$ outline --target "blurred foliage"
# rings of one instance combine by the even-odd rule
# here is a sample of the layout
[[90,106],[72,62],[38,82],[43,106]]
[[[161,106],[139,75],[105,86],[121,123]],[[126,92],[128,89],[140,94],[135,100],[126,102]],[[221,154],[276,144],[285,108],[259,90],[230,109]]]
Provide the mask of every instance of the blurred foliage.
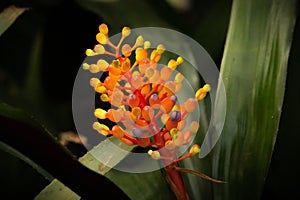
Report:
[[[127,25],[133,28],[141,26],[161,26],[175,29],[188,35],[195,39],[209,52],[216,64],[220,66],[228,26],[232,0],[199,1],[195,0],[190,0],[191,6],[186,9],[178,9],[167,1],[109,0],[95,1],[75,0],[42,0],[8,1],[4,0],[0,4],[2,10],[10,5],[14,5],[31,8],[18,18],[15,22],[0,38],[0,100],[25,110],[41,120],[54,136],[59,136],[60,132],[72,130],[76,131],[73,123],[71,107],[73,82],[79,67],[85,56],[84,51],[95,44],[95,36],[99,24],[106,21],[114,33],[118,32],[122,26]],[[300,127],[295,114],[300,112],[300,86],[297,81],[299,71],[298,64],[300,25],[297,20],[292,46],[288,69],[286,91],[281,122],[279,128],[279,135],[271,163],[270,171],[266,181],[265,189],[263,193],[263,199],[280,199],[290,196],[300,197],[297,191],[297,179],[300,175],[298,170],[300,166],[296,159],[299,152],[298,144]],[[23,161],[14,162],[12,157],[6,153],[1,152],[1,162],[6,163],[1,170],[5,178],[1,182],[3,191],[23,191],[23,198],[31,198],[39,192],[42,185],[46,186],[48,182],[43,177],[24,165]],[[71,148],[76,157],[85,154],[83,148],[75,145],[77,148]],[[29,177],[35,181],[36,185],[28,184]],[[209,169],[205,167],[201,172],[210,174]],[[201,161],[206,162],[209,157]]]

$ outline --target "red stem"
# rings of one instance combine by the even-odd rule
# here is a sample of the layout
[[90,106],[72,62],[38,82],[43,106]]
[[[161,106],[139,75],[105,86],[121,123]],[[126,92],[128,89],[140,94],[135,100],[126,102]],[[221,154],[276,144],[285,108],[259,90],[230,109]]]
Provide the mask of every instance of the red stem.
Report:
[[[174,169],[174,165],[176,165],[176,162],[171,162],[173,163],[169,164],[169,161],[165,160],[164,163],[169,165],[165,167],[166,175],[167,173],[167,178],[170,182],[170,184],[171,188],[177,197],[177,199],[184,200],[189,200],[185,187],[181,173],[182,172],[179,172]],[[160,149],[161,157],[170,157],[172,156],[170,151],[164,148],[165,144],[163,137],[164,131],[164,130],[158,133],[153,136],[155,140],[156,146],[157,144],[158,149]]]

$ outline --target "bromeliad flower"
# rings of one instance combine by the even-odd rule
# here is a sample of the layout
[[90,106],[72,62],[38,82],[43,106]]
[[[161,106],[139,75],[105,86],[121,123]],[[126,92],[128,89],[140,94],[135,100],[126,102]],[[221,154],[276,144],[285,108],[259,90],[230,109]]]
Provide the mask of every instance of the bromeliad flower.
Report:
[[[113,44],[108,36],[108,28],[106,24],[99,25],[99,33],[95,36],[98,43],[93,49],[86,49],[86,56],[106,55],[114,58],[111,62],[104,59],[99,59],[93,64],[83,63],[83,69],[88,70],[92,73],[106,73],[104,81],[97,78],[92,78],[89,83],[99,95],[101,101],[109,103],[112,106],[107,110],[102,107],[96,108],[94,114],[99,120],[93,123],[93,127],[97,132],[105,136],[112,136],[117,138],[128,145],[135,145],[148,149],[148,154],[154,159],[164,163],[168,181],[178,199],[189,199],[181,176],[181,172],[189,172],[215,182],[221,182],[191,170],[180,168],[177,162],[195,155],[200,152],[200,147],[196,144],[192,145],[187,154],[178,157],[179,148],[191,143],[199,127],[199,121],[194,121],[188,122],[189,115],[195,111],[199,101],[205,98],[210,89],[210,85],[206,84],[201,88],[196,91],[195,95],[189,98],[185,102],[180,102],[177,95],[182,88],[184,76],[175,69],[185,61],[180,56],[175,59],[170,59],[167,64],[163,65],[159,64],[161,58],[166,49],[164,45],[160,44],[152,50],[150,41],[145,41],[142,36],[138,36],[135,41],[134,45],[126,44],[125,40],[131,33],[130,27],[123,27],[122,34],[118,44]],[[111,121],[113,125],[109,125],[101,122],[107,120]]]

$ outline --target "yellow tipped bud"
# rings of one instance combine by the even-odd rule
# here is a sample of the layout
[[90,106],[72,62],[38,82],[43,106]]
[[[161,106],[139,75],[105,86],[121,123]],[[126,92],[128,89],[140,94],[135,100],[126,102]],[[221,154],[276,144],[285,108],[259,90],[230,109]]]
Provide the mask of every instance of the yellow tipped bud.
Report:
[[104,110],[100,108],[96,108],[98,109],[95,109],[94,113],[95,117],[99,118],[100,119],[106,119],[106,114],[108,113]]
[[180,107],[178,105],[174,105],[174,106],[171,111],[180,110]]
[[87,49],[85,53],[87,56],[91,56],[95,55],[94,51],[91,49]]
[[175,83],[181,83],[183,81],[184,77],[184,75],[180,73],[177,73],[174,80]]
[[125,37],[129,36],[131,32],[131,29],[128,27],[123,27],[122,32],[122,36]]
[[206,84],[206,85],[203,86],[205,87],[198,89],[198,90],[195,95],[196,100],[200,101],[201,100],[205,98],[207,94],[207,92],[209,92],[211,88],[210,89],[210,85]]
[[177,63],[174,59],[170,59],[172,60],[169,60],[168,65],[168,67],[172,69],[176,69],[178,64]]
[[109,131],[109,127],[108,127],[105,125],[98,122],[94,122],[93,125],[92,124],[94,130],[96,130],[101,134],[105,136],[107,136]]
[[121,64],[121,71],[124,72],[128,72],[129,71],[131,67],[130,61],[128,58],[126,61]]
[[148,55],[147,51],[141,48],[137,48],[135,52],[136,54],[136,61],[138,61],[139,62],[145,60],[143,59],[147,59],[147,53]]
[[83,70],[89,70],[89,64],[85,63],[84,62],[82,66]]
[[137,117],[141,115],[141,108],[139,107],[134,107],[132,110],[133,115]]
[[145,71],[145,75],[147,78],[151,78],[153,75],[155,71],[153,68],[147,68]]
[[184,59],[180,56],[179,56],[176,61],[177,63],[177,65],[179,65],[183,63]]
[[101,44],[106,44],[107,42],[107,36],[100,32],[100,34],[99,32],[96,36],[96,40]]
[[97,44],[96,46],[95,44],[94,51],[98,54],[104,54],[105,53],[105,49],[104,46],[103,46],[99,44]]
[[122,47],[122,53],[125,57],[129,57],[131,54],[131,50],[132,52],[131,46],[128,44],[124,44]]
[[137,37],[136,41],[135,46],[140,46],[144,44],[144,39],[141,35]]
[[198,154],[200,151],[200,146],[196,144],[195,144],[190,148],[189,153],[193,154],[192,155],[192,156]]
[[150,48],[151,44],[150,41],[145,41],[144,44],[144,49],[148,50],[146,49]]
[[205,84],[203,87],[203,89],[205,92],[209,92],[211,89],[210,85],[209,84]]
[[100,67],[99,66],[95,64],[91,64],[89,67],[89,71],[92,73],[98,73],[100,71]]
[[97,87],[100,82],[101,81],[97,78],[91,78],[90,81],[90,85],[95,88]]
[[121,67],[120,66],[120,64],[119,60],[113,60],[112,63],[112,67],[117,68]]
[[102,59],[99,59],[97,62],[97,66],[98,66],[100,71],[106,71],[109,65],[110,64],[106,61]]
[[165,46],[161,44],[160,43],[157,47],[157,53],[162,54],[165,50]]
[[98,86],[95,88],[96,92],[101,93],[105,93],[107,91],[106,87],[102,85],[103,86]]
[[100,97],[101,101],[106,102],[108,102],[110,99],[107,94],[102,94]]
[[178,130],[177,128],[173,128],[170,130],[170,134],[173,139],[176,139],[177,138]]
[[150,84],[147,84],[146,86],[145,84],[141,90],[141,94],[145,96],[150,92],[151,88]]
[[161,54],[157,52],[159,51],[154,49],[151,53],[150,58],[150,60],[156,63],[160,60],[161,56]]
[[160,155],[159,151],[157,151],[149,150],[148,153],[152,158],[156,160],[160,159]]
[[196,133],[198,131],[199,127],[199,122],[195,121],[192,121],[190,125],[190,130],[192,133]]
[[94,130],[97,130],[101,129],[101,124],[98,122],[94,122],[92,126]]
[[[127,82],[124,86],[124,87],[129,88],[131,87],[131,84]],[[131,93],[131,90],[124,90],[128,93]]]
[[106,35],[108,34],[108,28],[106,24],[102,23],[99,27],[99,28],[100,33],[102,33]]

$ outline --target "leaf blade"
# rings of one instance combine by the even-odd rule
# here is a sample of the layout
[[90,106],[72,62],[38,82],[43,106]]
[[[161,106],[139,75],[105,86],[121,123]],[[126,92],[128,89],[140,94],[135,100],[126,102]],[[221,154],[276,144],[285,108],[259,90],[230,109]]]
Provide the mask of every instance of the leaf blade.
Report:
[[13,6],[12,6],[5,8],[1,14],[0,12],[0,37],[14,22],[23,12],[27,10],[27,8],[20,8]]
[[214,178],[223,179],[229,183],[222,186],[215,185],[213,195],[215,199],[259,199],[267,172],[277,134],[284,94],[284,90],[288,57],[295,20],[295,1],[289,1],[284,3],[276,0],[266,1],[255,1],[248,2],[236,0],[233,3],[230,23],[221,69],[221,74],[226,88],[227,100],[227,117],[221,138],[213,153],[212,172]]

